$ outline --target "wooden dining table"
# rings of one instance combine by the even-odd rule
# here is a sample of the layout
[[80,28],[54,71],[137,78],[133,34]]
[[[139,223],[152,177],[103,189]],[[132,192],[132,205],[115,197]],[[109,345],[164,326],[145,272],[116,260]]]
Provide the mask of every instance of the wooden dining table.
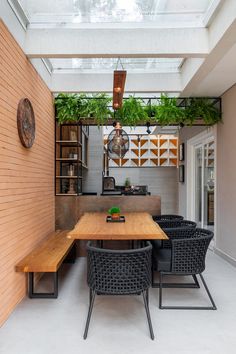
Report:
[[71,239],[88,240],[149,240],[156,239],[163,240],[168,239],[167,235],[163,231],[156,222],[154,222],[150,214],[145,212],[128,212],[123,214],[125,217],[125,222],[106,222],[107,212],[86,212],[80,219],[72,231],[67,234],[67,237]]

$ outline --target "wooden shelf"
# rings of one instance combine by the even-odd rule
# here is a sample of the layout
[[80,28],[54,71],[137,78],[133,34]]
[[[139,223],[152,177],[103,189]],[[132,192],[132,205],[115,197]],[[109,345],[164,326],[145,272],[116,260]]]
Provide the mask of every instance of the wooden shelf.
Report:
[[71,179],[82,179],[82,176],[56,176],[56,178]]
[[68,140],[57,140],[56,143],[61,144],[65,144],[67,146],[68,144],[72,144],[74,146],[75,143],[77,145],[75,146],[80,146],[81,148],[82,144],[80,141]]
[[[82,126],[80,122],[75,122],[71,123],[61,124],[56,124],[55,139],[55,186],[55,195],[60,196],[73,196],[80,195],[82,192],[83,170],[88,167],[85,165],[85,161],[84,156],[86,156],[87,146],[87,139],[88,133],[87,129]],[[68,166],[73,165],[70,168],[73,172],[74,175],[69,175]],[[70,190],[72,194],[65,193]]]
[[73,158],[56,158],[56,161],[71,161],[78,162],[82,163],[82,160],[77,159]]
[[82,195],[82,193],[69,194],[67,193],[56,193],[57,197],[59,195],[63,196],[61,195],[69,197],[73,196],[73,197],[78,195]]

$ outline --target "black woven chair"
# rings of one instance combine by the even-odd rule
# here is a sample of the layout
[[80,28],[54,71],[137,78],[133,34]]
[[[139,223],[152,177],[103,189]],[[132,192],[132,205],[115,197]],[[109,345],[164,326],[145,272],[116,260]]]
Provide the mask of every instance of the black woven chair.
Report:
[[[156,255],[159,251],[161,249],[170,249],[172,246],[172,240],[177,239],[188,239],[192,237],[194,237],[195,232],[195,228],[193,227],[179,227],[177,228],[170,228],[164,229],[164,231],[169,238],[169,240],[153,240],[151,241],[153,248],[153,254],[152,277],[152,287],[155,288],[159,288],[160,284],[159,282],[155,282],[155,271],[157,270],[156,261]],[[191,276],[193,277],[194,282],[192,283],[165,283],[164,282],[163,287],[168,288],[180,288],[178,287],[187,288],[200,288],[196,275]],[[195,224],[196,227],[196,223],[192,223]]]
[[[183,237],[190,237],[188,236],[191,232],[192,231],[187,229],[195,229],[197,225],[195,222],[187,220],[174,220],[172,221],[159,221],[158,224],[168,236],[170,238],[181,238],[183,234]],[[171,244],[169,240],[153,240],[155,241],[151,241],[152,245],[157,249],[158,248],[170,248]],[[183,228],[188,230],[182,232],[181,230],[183,229]]]
[[159,221],[154,221],[158,223],[158,224],[162,229],[171,228],[183,227],[196,228],[197,224],[195,222],[188,220],[161,220]]
[[[155,265],[160,274],[159,301],[159,309],[201,309],[216,310],[216,306],[204,279],[202,273],[205,269],[205,259],[208,247],[213,236],[213,232],[207,230],[196,228],[193,235],[189,238],[179,238],[171,240],[172,246],[171,248],[166,248],[160,249],[156,252],[153,253],[155,261]],[[211,302],[212,306],[162,306],[163,277],[167,275],[187,276],[188,275],[195,276],[199,275],[206,291]]]
[[166,221],[183,220],[184,218],[184,217],[180,215],[168,214],[164,214],[160,215],[155,215],[153,216],[153,220],[156,222],[162,221]]
[[149,309],[149,298],[148,291],[151,284],[151,272],[152,250],[152,246],[149,242],[145,243],[145,247],[135,249],[123,250],[113,250],[94,247],[90,241],[87,245],[87,280],[90,291],[90,298],[88,314],[84,334],[84,338],[86,340],[95,297],[96,294],[102,295],[121,295],[142,294],[148,321],[151,339],[154,339],[154,335],[151,320]]

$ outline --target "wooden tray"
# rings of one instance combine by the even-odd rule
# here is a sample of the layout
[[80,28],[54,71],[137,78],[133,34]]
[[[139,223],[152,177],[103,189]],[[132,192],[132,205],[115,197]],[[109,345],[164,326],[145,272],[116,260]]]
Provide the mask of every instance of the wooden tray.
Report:
[[106,222],[119,222],[117,223],[121,222],[125,222],[125,216],[120,216],[120,218],[115,220],[114,218],[113,220],[111,216],[107,216],[106,218]]

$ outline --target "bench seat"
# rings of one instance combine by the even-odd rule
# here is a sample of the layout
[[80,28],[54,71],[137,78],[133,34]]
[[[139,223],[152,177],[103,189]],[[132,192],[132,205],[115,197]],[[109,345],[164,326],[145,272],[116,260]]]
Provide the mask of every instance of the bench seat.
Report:
[[[30,298],[56,298],[58,295],[58,270],[65,259],[72,250],[74,243],[74,239],[67,239],[67,234],[70,230],[59,230],[49,234],[45,239],[41,242],[26,256],[16,265],[15,270],[18,272],[23,272],[28,273],[29,277],[29,286],[28,293]],[[34,273],[53,273],[54,279],[54,289],[53,293],[34,293]],[[75,254],[72,259],[75,260]]]

